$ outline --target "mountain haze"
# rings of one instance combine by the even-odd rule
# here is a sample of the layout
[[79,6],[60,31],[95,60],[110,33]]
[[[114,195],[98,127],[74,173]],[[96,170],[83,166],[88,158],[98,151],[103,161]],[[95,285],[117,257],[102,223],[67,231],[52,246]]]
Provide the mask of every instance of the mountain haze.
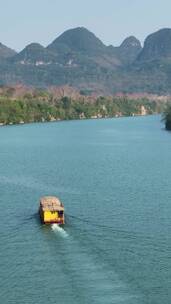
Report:
[[107,46],[97,37],[91,32],[83,27],[76,28],[67,30],[46,47],[43,46],[38,43],[32,43],[25,47],[21,52],[17,53],[0,43],[0,85],[12,85],[20,83],[36,87],[60,86],[67,85],[76,88],[85,94],[95,92],[103,95],[120,92],[127,93],[145,92],[149,93],[166,94],[171,94],[171,29],[166,28],[149,35],[146,39],[143,47],[138,39],[133,36],[128,37],[117,47],[111,45]]

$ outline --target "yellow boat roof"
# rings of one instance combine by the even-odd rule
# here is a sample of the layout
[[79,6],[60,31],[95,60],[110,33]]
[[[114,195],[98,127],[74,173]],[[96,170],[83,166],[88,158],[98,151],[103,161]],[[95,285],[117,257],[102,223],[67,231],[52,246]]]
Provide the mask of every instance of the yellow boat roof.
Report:
[[40,206],[42,207],[43,211],[64,211],[64,207],[60,200],[59,199],[59,198],[52,196],[45,196],[40,199]]

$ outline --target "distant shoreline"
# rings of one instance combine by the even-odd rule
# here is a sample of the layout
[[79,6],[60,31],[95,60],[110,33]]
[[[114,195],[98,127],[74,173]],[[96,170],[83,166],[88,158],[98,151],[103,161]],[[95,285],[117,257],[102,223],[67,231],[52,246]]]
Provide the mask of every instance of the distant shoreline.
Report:
[[129,95],[109,96],[100,96],[98,97],[78,95],[64,96],[59,95],[59,92],[37,89],[38,90],[29,91],[22,87],[18,88],[4,87],[0,89],[0,126],[11,125],[19,125],[28,123],[61,121],[72,120],[97,119],[108,118],[143,116],[153,114],[162,113],[168,100],[162,100],[154,96],[141,96],[137,97]]
[[136,114],[138,115],[121,116],[115,117],[117,116],[109,117],[93,118],[75,119],[61,119],[50,121],[33,121],[29,122],[15,123],[4,124],[0,123],[0,128],[12,126],[19,126],[33,124],[40,124],[51,123],[64,122],[79,121],[96,120],[101,120],[114,119],[129,118],[140,117],[155,116],[163,114],[161,113],[152,113],[150,114],[140,115]]

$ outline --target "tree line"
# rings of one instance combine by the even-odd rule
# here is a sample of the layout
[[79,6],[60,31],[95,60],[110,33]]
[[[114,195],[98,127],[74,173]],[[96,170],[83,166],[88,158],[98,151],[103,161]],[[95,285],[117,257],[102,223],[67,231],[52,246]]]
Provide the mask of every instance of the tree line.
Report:
[[8,94],[4,95],[0,95],[0,124],[13,124],[35,122],[39,122],[61,120],[99,118],[126,116],[142,115],[142,106],[146,114],[150,114],[162,112],[162,104],[156,101],[151,101],[146,98],[137,99],[137,100],[126,97],[99,97],[95,99],[81,98],[76,99],[66,96],[60,98],[56,98],[49,94],[40,91],[37,95],[26,94],[19,98],[10,97]]

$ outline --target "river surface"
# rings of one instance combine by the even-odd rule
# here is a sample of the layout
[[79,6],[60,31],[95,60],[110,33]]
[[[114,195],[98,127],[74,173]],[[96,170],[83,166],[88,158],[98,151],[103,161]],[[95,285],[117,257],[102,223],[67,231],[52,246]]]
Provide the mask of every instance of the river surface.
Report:
[[[0,134],[0,302],[4,304],[52,304],[56,303],[69,304],[171,304],[171,133],[164,130],[160,115],[143,117],[46,123],[1,127]],[[40,197],[46,195],[56,195],[63,201],[66,211],[66,225],[62,229],[55,225],[49,226],[41,226],[37,212]]]

